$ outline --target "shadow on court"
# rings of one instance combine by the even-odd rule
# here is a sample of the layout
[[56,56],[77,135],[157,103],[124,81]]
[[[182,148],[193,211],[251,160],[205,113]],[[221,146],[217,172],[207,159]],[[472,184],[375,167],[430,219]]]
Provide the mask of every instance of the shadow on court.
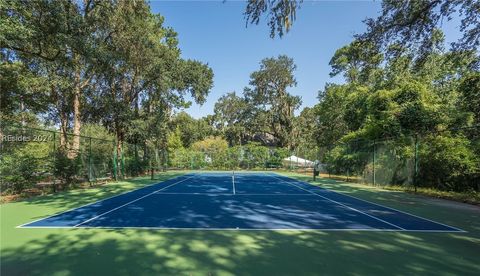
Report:
[[[180,176],[184,174],[183,172],[168,172],[170,173],[160,174],[155,176],[155,180],[151,181],[149,176],[135,179],[129,179],[123,182],[115,183],[109,183],[102,186],[98,186],[87,189],[69,190],[47,195],[30,198],[23,201],[22,202],[38,207],[44,206],[47,208],[56,209],[60,208],[66,210],[94,202],[100,199],[110,197],[126,191],[130,191],[134,189],[138,189],[146,186],[166,180],[170,178]],[[31,219],[38,219],[45,216],[40,216],[38,217],[34,217]]]
[[344,194],[352,196],[386,206],[399,209],[403,211],[449,225],[459,225],[459,216],[463,218],[463,214],[468,213],[475,214],[467,220],[461,221],[467,225],[461,229],[468,231],[480,231],[480,224],[473,223],[480,219],[480,207],[468,204],[441,199],[437,199],[421,195],[412,194],[399,191],[392,191],[379,189],[375,187],[361,185],[354,183],[348,183],[336,180],[324,178],[317,178],[316,182],[312,182],[312,176],[292,175],[288,176],[328,189],[340,192]]
[[186,175],[124,194],[26,224],[21,227],[75,227],[126,228],[203,229],[264,229],[269,230],[282,229],[355,230],[380,230],[443,231],[461,231],[457,229],[376,205],[324,189],[277,174],[239,174],[234,182],[234,175],[227,173],[204,173]]
[[[461,227],[468,233],[357,232],[287,231],[214,231],[121,229],[116,230],[98,229],[40,229],[14,228],[19,224],[30,220],[36,215],[44,217],[48,206],[53,206],[57,209],[77,206],[92,200],[84,190],[81,199],[75,195],[58,194],[48,198],[38,198],[25,202],[12,203],[2,207],[1,230],[1,275],[192,275],[316,275],[320,274],[405,275],[432,274],[475,275],[480,269],[478,262],[478,252],[480,248],[480,212],[466,208],[460,209],[438,204],[407,194],[360,189],[339,183],[323,183],[349,194],[390,206]],[[132,186],[148,185],[141,180]]]
[[474,275],[480,269],[477,257],[480,239],[459,234],[427,233],[330,232],[220,231],[114,230],[87,229],[56,230],[22,229],[17,233],[28,236],[36,231],[44,231],[45,237],[30,240],[21,247],[2,249],[2,275],[152,275],[160,273],[166,275],[282,275],[359,274],[368,275],[389,273],[390,275],[439,274]]

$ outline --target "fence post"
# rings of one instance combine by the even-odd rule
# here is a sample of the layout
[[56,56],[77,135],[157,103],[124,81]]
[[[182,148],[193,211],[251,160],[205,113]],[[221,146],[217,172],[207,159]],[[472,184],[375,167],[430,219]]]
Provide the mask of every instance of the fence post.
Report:
[[135,165],[134,176],[138,176],[141,172],[141,169],[138,163],[139,163],[138,160],[138,151],[137,144],[136,141],[134,145],[134,149]]
[[414,190],[415,194],[417,192],[418,170],[418,134],[415,135],[414,156]]
[[375,172],[376,174],[375,169],[375,160],[376,162],[375,158],[376,146],[375,140],[373,140],[373,185],[376,186],[376,177]]
[[117,164],[117,153],[116,142],[116,138],[113,142],[113,157],[112,155],[113,161],[113,172],[115,181],[119,180],[118,179]]
[[265,152],[263,159],[264,157],[264,170],[266,171],[268,170],[267,166],[268,154],[268,150],[266,151]]
[[[346,171],[347,175],[346,178],[346,182],[350,182],[349,181],[351,162],[351,157],[350,155],[353,150],[351,147],[353,147],[349,144],[351,143],[347,144],[346,145],[346,153],[347,158],[346,163]],[[355,142],[356,141],[352,142],[355,143]]]
[[306,176],[307,174],[307,161],[306,157],[307,159],[306,150],[305,148],[303,153],[304,163],[304,172]]
[[93,180],[92,171],[92,139],[93,138],[89,137],[89,155],[88,159],[89,165],[89,177],[88,175],[89,179],[90,185],[92,184],[92,178]]
[[123,143],[121,144],[120,155],[121,169],[122,179],[125,179],[125,164],[123,148]]
[[152,160],[153,159],[153,155],[151,151],[147,148],[149,164],[151,180],[154,180],[154,168]]
[[[56,132],[53,132],[53,170],[55,170],[56,156]],[[52,174],[53,180],[53,191],[55,194],[56,190],[56,183],[55,179],[56,179],[54,171]]]

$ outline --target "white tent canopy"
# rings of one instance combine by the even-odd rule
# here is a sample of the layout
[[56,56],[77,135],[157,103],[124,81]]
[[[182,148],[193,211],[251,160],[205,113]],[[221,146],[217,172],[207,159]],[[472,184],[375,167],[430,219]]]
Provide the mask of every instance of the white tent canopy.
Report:
[[283,159],[283,162],[287,164],[287,165],[291,165],[299,167],[313,167],[314,163],[313,161],[307,160],[293,155]]

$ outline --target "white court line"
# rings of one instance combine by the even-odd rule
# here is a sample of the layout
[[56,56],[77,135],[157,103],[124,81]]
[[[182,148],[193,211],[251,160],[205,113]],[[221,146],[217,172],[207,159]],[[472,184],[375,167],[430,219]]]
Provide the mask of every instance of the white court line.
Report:
[[20,225],[15,228],[18,228],[23,227],[26,225],[40,221],[46,219],[56,216],[78,209],[92,205],[123,195],[143,189],[147,188],[151,186],[155,185],[168,181],[172,180],[189,175],[190,173],[186,174],[185,174],[174,177],[158,182],[153,183],[133,190],[129,190],[125,192],[112,196],[103,199],[90,203],[89,203],[76,207],[45,217],[29,222]]
[[350,228],[352,229],[344,228],[250,228],[208,228],[202,227],[198,228],[180,227],[152,227],[144,226],[146,227],[138,226],[81,226],[77,227],[71,226],[27,226],[22,228],[56,229],[127,229],[150,230],[166,230],[201,231],[326,231],[326,232],[330,231],[334,232],[338,231],[343,232],[399,232],[412,232],[439,233],[459,233],[458,231],[446,230],[423,230],[391,229],[369,228]]
[[[414,217],[427,221],[440,225],[457,230],[457,231],[454,232],[462,232],[466,233],[468,232],[464,230],[456,227],[445,224],[432,220],[419,216],[403,211],[397,209],[392,207],[390,207],[376,203],[366,200],[353,196],[343,193],[317,186],[307,182],[281,175],[279,176],[285,177],[294,181],[303,183],[316,188],[324,189],[330,192],[345,196],[361,201],[375,205],[384,208],[401,213]],[[416,231],[414,230],[406,230],[409,231]],[[432,230],[430,231],[434,231],[436,230]],[[443,230],[438,230],[441,231]]]
[[77,227],[81,225],[91,221],[100,217],[106,214],[110,213],[123,207],[138,201],[142,199],[152,195],[158,192],[168,188],[172,186],[176,185],[189,179],[194,177],[195,175],[192,176],[187,178],[180,181],[176,182],[161,189],[157,190],[153,192],[131,201],[124,204],[101,214],[89,219],[82,222],[73,226],[73,227]]
[[354,208],[346,205],[342,203],[336,201],[320,195],[311,191],[305,189],[299,186],[292,183],[286,181],[278,177],[274,176],[271,177],[273,177],[288,184],[292,185],[307,192],[311,193],[327,200],[335,203],[344,207],[352,210],[372,218],[402,230],[407,230],[399,226],[376,217]]
[[[362,201],[368,203],[394,211],[408,215],[421,219],[437,224],[454,229],[458,231],[459,232],[468,232],[464,230],[456,227],[445,224],[432,220],[419,216],[403,211],[396,209],[395,208],[386,206],[356,197],[343,193],[338,192],[331,190],[329,190],[329,191],[345,196]],[[309,183],[305,182],[303,182],[314,187],[318,187]],[[325,188],[320,187],[320,188],[325,189]]]
[[232,180],[233,192],[234,196],[236,194],[235,185],[235,175],[234,170],[232,174]]
[[184,193],[178,192],[180,193],[166,192],[158,192],[157,195],[195,195],[216,196],[231,196],[235,195],[240,196],[313,196],[315,195],[310,193],[294,194],[290,194],[270,193],[234,193],[236,194],[228,193],[194,193]]

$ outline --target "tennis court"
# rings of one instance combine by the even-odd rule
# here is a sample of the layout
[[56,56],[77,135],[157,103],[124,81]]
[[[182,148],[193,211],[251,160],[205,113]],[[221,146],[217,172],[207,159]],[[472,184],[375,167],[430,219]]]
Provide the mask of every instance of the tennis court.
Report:
[[267,172],[250,173],[242,172],[188,173],[187,174],[96,202],[19,226],[23,228],[142,228],[165,229],[232,230],[284,230],[377,231],[461,232],[461,229],[353,197],[346,194],[336,192],[278,174]]

